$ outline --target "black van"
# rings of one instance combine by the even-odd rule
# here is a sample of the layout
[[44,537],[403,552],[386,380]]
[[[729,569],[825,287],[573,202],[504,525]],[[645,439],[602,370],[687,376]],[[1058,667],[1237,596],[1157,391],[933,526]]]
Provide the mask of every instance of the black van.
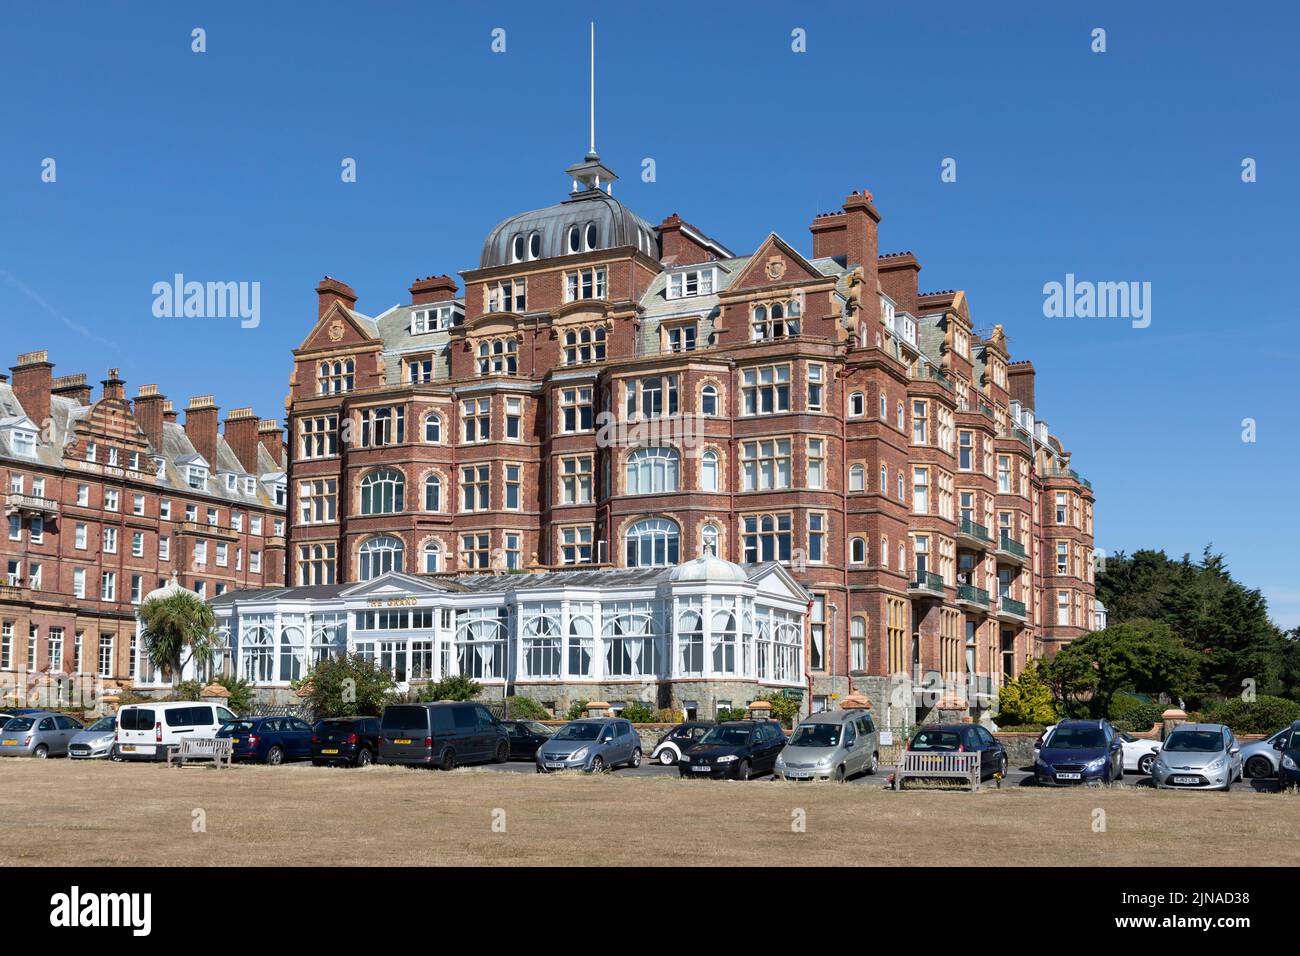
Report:
[[504,762],[509,758],[510,747],[507,729],[481,704],[470,702],[440,702],[395,705],[386,707],[381,718],[379,745],[379,763],[434,766],[448,771],[463,763],[484,762]]

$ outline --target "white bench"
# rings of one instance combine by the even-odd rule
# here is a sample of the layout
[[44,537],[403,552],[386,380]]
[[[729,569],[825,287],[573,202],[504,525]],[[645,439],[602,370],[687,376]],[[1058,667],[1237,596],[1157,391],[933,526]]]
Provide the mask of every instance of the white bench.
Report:
[[182,737],[179,744],[168,747],[167,762],[170,767],[174,763],[183,767],[187,761],[200,760],[210,761],[218,767],[231,766],[233,755],[233,740],[229,738],[216,738]]
[[894,776],[893,790],[902,790],[905,778],[951,778],[965,780],[973,792],[979,789],[981,777],[981,754],[977,752],[946,752],[904,751],[897,765]]

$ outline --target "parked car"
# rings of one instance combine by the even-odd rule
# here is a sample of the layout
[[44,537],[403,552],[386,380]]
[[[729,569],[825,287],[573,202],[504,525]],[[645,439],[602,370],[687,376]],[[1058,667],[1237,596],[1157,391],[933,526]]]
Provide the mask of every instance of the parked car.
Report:
[[1275,741],[1274,746],[1280,756],[1279,767],[1279,790],[1285,790],[1296,787],[1300,782],[1300,721],[1296,721]]
[[509,735],[510,759],[534,759],[538,748],[551,739],[555,732],[552,728],[533,720],[506,720],[501,722]]
[[843,782],[851,776],[875,773],[879,765],[878,733],[871,716],[866,710],[826,711],[811,715],[797,726],[776,759],[773,770],[775,778],[787,780],[833,780]]
[[380,717],[342,717],[321,719],[312,728],[310,757],[314,766],[341,764],[349,766],[369,766],[379,750]]
[[778,756],[786,744],[786,737],[778,722],[771,720],[740,720],[720,723],[706,733],[678,764],[681,777],[731,778],[741,780],[771,772]]
[[65,715],[46,711],[39,711],[11,717],[0,730],[0,756],[29,756],[43,758],[67,755],[69,743],[74,735],[83,729],[83,723]]
[[659,739],[652,751],[651,758],[665,766],[674,765],[680,760],[683,754],[700,741],[703,736],[716,725],[713,721],[687,721],[674,727]]
[[144,704],[129,704],[121,707],[117,715],[115,755],[123,759],[161,760],[166,758],[168,747],[179,744],[180,737],[213,738],[224,723],[236,719],[236,715],[224,706],[197,702],[157,702]]
[[1292,728],[1288,725],[1265,739],[1242,745],[1243,772],[1245,777],[1271,777],[1277,775],[1283,749],[1276,746],[1278,740],[1286,740]]
[[271,716],[267,717],[236,718],[223,724],[216,734],[216,738],[231,738],[233,742],[232,756],[235,761],[247,761],[278,765],[287,761],[311,759],[312,755],[312,727],[300,718]]
[[116,725],[116,715],[108,715],[97,720],[89,726],[74,734],[69,743],[68,752],[72,759],[94,759],[107,758],[112,754]]
[[1161,748],[1160,742],[1156,740],[1138,738],[1126,732],[1118,732],[1122,744],[1123,760],[1123,769],[1149,775],[1159,752]]
[[635,768],[640,765],[642,754],[640,739],[630,722],[621,718],[587,718],[573,721],[562,727],[536,751],[536,769],[538,773],[569,769],[578,769],[590,772],[599,772],[622,765]]
[[1232,782],[1242,777],[1241,749],[1229,728],[1221,724],[1188,724],[1177,726],[1165,740],[1152,771],[1152,780],[1158,788],[1181,789],[1216,789],[1229,790]]
[[1108,783],[1122,779],[1124,770],[1123,750],[1121,738],[1106,719],[1071,719],[1059,722],[1047,737],[1035,761],[1035,780],[1040,785],[1049,786],[1088,783]]
[[395,705],[386,707],[381,718],[378,762],[422,766],[436,766],[444,770],[450,770],[461,764],[480,762],[504,762],[509,758],[510,746],[506,730],[484,705],[473,702],[439,702]]
[[1044,742],[1054,729],[1056,725],[1053,724],[1046,727],[1038,736],[1033,746],[1033,752],[1036,761],[1038,757]]
[[909,751],[930,752],[977,752],[981,754],[980,767],[982,779],[990,778],[995,774],[1007,775],[1008,759],[1004,745],[985,728],[976,724],[951,724],[947,725],[928,725],[917,729],[908,745]]

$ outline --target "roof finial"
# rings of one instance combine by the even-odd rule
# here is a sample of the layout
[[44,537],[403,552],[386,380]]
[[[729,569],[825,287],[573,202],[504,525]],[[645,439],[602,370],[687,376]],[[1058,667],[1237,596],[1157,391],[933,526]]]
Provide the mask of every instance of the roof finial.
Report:
[[595,84],[594,49],[594,20],[590,26],[590,147],[589,152],[594,156],[596,152],[595,127],[594,92]]

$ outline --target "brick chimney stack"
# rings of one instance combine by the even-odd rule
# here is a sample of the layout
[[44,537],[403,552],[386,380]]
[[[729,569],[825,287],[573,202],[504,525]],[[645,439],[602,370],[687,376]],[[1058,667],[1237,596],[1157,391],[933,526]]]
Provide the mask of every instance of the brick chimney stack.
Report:
[[156,384],[144,384],[139,387],[138,393],[134,401],[134,415],[137,423],[155,451],[161,453],[163,446],[162,435],[163,431],[164,407],[170,407],[164,396],[158,393]]
[[13,378],[12,388],[26,415],[40,428],[49,419],[50,415],[53,364],[48,361],[48,353],[45,349],[19,354],[15,367],[11,367]]
[[224,424],[224,437],[246,472],[254,475],[258,474],[257,458],[258,438],[258,420],[250,407],[232,409],[228,414]]
[[190,442],[211,467],[215,469],[217,461],[218,408],[215,404],[213,395],[193,396],[185,410],[184,430]]
[[163,420],[167,423],[175,424],[178,419],[178,414],[174,408],[173,403],[168,399],[163,402],[162,410]]
[[1009,388],[1011,399],[1019,402],[1023,408],[1033,410],[1035,406],[1035,371],[1031,362],[1026,360],[1009,363],[1008,370]]
[[673,213],[657,226],[660,239],[661,262],[667,266],[679,266],[714,261],[717,257],[713,250],[697,241],[693,234],[699,232],[691,224],[683,220],[677,213]]
[[101,380],[102,390],[102,399],[110,399],[125,400],[124,380],[120,376],[118,368],[109,368],[106,380]]
[[878,273],[882,291],[893,300],[898,310],[914,314],[918,311],[919,283],[919,272],[921,268],[913,253],[909,251],[883,255],[878,258]]
[[275,419],[259,420],[257,429],[259,442],[267,451],[278,466],[283,463],[285,455],[283,434],[279,424]]
[[409,291],[412,297],[412,305],[447,301],[456,299],[457,283],[450,277],[444,274],[416,280],[410,287]]
[[877,267],[878,245],[878,226],[881,217],[872,203],[871,192],[864,190],[851,193],[845,200],[841,212],[822,214],[815,217],[810,227],[813,239],[813,258],[829,257],[842,258],[849,269],[862,268],[863,288],[859,291],[863,320],[879,321],[878,293],[880,289]]
[[326,275],[316,289],[318,296],[318,319],[323,316],[336,301],[349,310],[354,308],[358,297],[351,287],[344,283]]
[[82,406],[90,405],[91,389],[87,382],[85,373],[77,373],[68,375],[56,377],[52,380],[52,394],[72,399]]

